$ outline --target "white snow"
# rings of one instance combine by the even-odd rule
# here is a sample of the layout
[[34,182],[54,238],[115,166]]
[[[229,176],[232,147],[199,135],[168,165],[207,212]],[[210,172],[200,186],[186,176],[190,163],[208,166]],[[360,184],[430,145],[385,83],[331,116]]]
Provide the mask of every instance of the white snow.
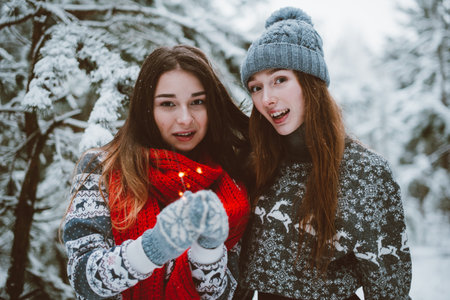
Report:
[[413,273],[412,286],[410,294],[413,300],[427,300],[431,299],[436,300],[449,300],[450,288],[449,282],[450,276],[450,250],[447,246],[446,248],[421,245],[414,245],[411,249],[413,261]]
[[80,154],[81,153],[91,148],[99,147],[104,145],[112,140],[113,136],[111,132],[98,124],[90,123],[83,134],[79,147]]

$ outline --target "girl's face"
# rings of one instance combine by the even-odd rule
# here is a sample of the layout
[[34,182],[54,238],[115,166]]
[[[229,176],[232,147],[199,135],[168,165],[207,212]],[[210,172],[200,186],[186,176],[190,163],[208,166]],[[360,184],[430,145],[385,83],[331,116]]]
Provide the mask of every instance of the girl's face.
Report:
[[207,109],[205,104],[206,98],[205,90],[202,84],[197,77],[192,74],[181,69],[176,69],[162,74],[158,81],[155,92],[154,99],[154,116],[156,124],[164,141],[175,148],[177,151],[186,152],[193,150],[203,139],[206,135],[208,123]]
[[268,69],[256,73],[248,80],[248,88],[251,94],[253,103],[256,108],[272,125],[280,135],[288,135],[297,129],[304,122],[305,108],[305,103],[301,87],[295,74],[292,70],[280,69]]

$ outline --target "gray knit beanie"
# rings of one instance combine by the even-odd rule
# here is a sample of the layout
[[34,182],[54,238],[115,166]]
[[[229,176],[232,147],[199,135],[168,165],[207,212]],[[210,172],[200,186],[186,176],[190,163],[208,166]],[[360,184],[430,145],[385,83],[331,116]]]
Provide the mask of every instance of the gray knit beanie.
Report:
[[301,9],[290,7],[285,7],[273,13],[266,21],[265,27],[266,29],[259,39],[255,40],[250,47],[244,60],[241,66],[241,79],[244,86],[247,87],[249,77],[262,70],[278,68],[296,70],[313,75],[325,81],[328,87],[330,81],[329,74],[326,65],[322,48],[322,39],[314,28],[310,17]]

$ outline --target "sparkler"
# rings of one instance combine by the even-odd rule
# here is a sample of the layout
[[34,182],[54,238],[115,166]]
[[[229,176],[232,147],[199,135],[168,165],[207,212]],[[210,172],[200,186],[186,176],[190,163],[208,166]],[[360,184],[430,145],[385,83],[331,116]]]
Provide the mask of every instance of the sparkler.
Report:
[[[192,170],[188,169],[185,171],[181,171],[181,168],[178,159],[176,159],[177,166],[180,171],[179,170],[178,177],[180,178],[184,191],[179,190],[178,194],[181,198],[182,197],[185,191],[191,188],[191,186],[189,183],[185,183],[184,178]],[[199,174],[202,174],[203,172],[202,168],[199,166],[198,166],[195,171],[196,172]]]
[[[180,171],[178,174],[182,183],[184,190],[185,191],[179,191],[179,193],[178,193],[180,197],[183,196],[184,192],[189,189],[190,189],[191,185],[189,183],[185,183],[184,178],[187,174],[187,173],[191,171],[189,168],[186,172]],[[195,171],[196,172],[199,174],[202,174],[203,172],[202,168],[201,167],[197,167]]]

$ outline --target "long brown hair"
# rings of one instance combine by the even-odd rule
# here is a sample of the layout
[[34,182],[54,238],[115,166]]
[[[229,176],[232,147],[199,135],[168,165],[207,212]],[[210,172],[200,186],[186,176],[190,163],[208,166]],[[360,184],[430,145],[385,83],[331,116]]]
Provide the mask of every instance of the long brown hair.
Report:
[[[298,214],[300,227],[304,229],[299,235],[299,254],[303,245],[305,230],[311,226],[315,232],[315,238],[312,250],[311,267],[317,267],[322,271],[326,270],[334,250],[333,243],[333,238],[336,232],[335,221],[339,192],[339,169],[343,154],[345,139],[345,130],[341,115],[340,109],[329,93],[325,82],[311,75],[302,72],[294,71],[302,90],[305,103],[305,117],[304,121],[305,139],[312,161],[312,169],[307,182],[305,195],[303,199],[298,199],[301,203]],[[249,127],[250,139],[253,148],[252,161],[256,174],[255,192],[252,196],[254,206],[256,205],[257,199],[265,188],[272,183],[272,179],[276,176],[284,151],[280,136],[266,119],[260,113],[254,106],[251,114]]]
[[206,95],[206,105],[208,117],[208,128],[206,136],[196,148],[201,148],[201,152],[220,165],[229,173],[231,177],[246,183],[250,180],[244,167],[250,151],[250,147],[248,135],[248,117],[235,105],[226,89],[219,79],[205,54],[197,48],[185,45],[179,45],[172,47],[160,47],[153,51],[144,61],[134,87],[130,103],[128,116],[124,124],[111,142],[100,148],[106,155],[101,164],[102,172],[100,183],[100,192],[102,187],[108,188],[109,179],[112,171],[120,170],[120,189],[109,195],[108,204],[111,210],[116,210],[124,212],[125,219],[113,224],[114,228],[121,230],[129,227],[134,223],[140,210],[144,207],[149,195],[150,182],[148,177],[149,155],[148,148],[171,149],[163,140],[156,124],[153,111],[154,95],[159,78],[164,73],[179,68],[191,73],[199,79],[205,89]]

